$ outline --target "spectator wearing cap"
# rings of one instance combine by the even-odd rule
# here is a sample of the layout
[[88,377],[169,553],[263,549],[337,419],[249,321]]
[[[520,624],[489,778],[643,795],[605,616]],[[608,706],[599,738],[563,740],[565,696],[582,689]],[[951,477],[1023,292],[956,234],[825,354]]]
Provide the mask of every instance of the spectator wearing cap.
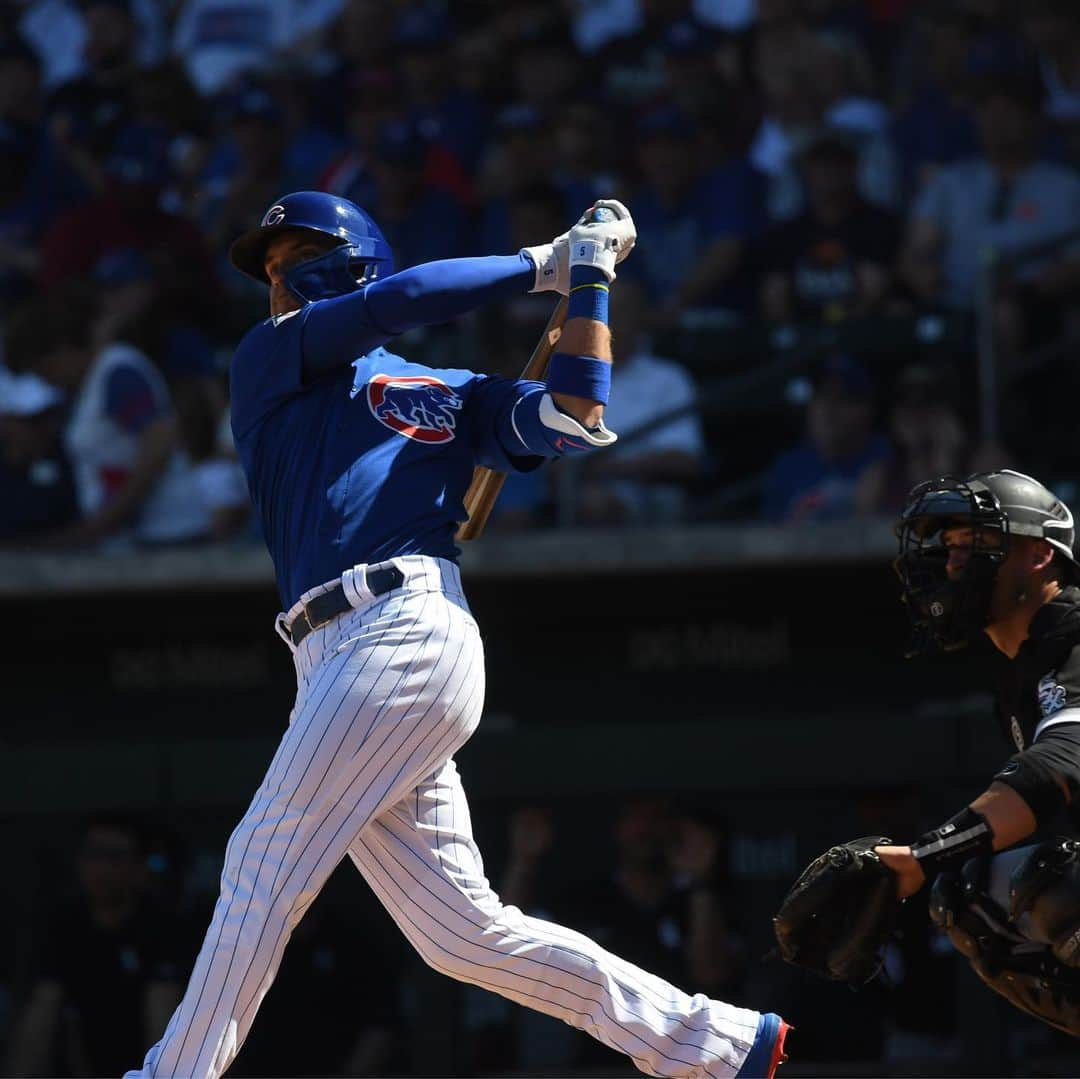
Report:
[[137,53],[139,27],[132,12],[129,0],[87,0],[83,8],[86,35],[83,50],[86,72],[56,88],[48,103],[50,129],[68,162],[90,191],[97,192],[104,188],[106,162],[115,150],[117,137],[133,111],[133,91],[140,69]]
[[950,380],[941,370],[921,363],[913,363],[901,370],[894,381],[890,396],[887,421],[889,434],[895,453],[891,458],[880,462],[865,474],[860,494],[868,511],[895,518],[906,504],[910,491],[929,476],[964,475],[1005,467],[1009,464],[1009,456],[1001,447],[975,441],[961,416]]
[[[0,204],[0,277],[21,279],[22,284],[36,272],[36,247],[50,219],[63,206],[86,197],[84,187],[68,165],[62,152],[43,121],[42,67],[33,50],[17,36],[0,46]],[[7,292],[11,281],[4,281],[0,289]]]
[[764,241],[762,252],[761,311],[769,321],[837,321],[878,311],[892,286],[892,268],[900,242],[900,223],[892,213],[866,202],[857,189],[857,149],[848,136],[826,128],[802,153],[800,163],[807,204],[805,211],[793,220],[773,228]]
[[516,99],[545,115],[553,116],[573,99],[581,81],[582,67],[571,37],[564,26],[549,27],[540,32],[526,36],[517,46],[513,56],[514,91]]
[[910,194],[917,193],[939,167],[976,155],[978,149],[977,132],[970,101],[971,79],[968,62],[971,33],[968,21],[959,9],[951,5],[929,5],[918,14],[907,49],[907,63],[913,69],[894,114],[892,135],[899,157],[903,190]]
[[81,520],[47,537],[56,546],[96,546],[109,539],[131,539],[155,514],[154,497],[172,458],[177,432],[165,381],[143,354],[131,346],[117,342],[97,350],[91,336],[97,310],[86,292],[69,290],[38,299],[18,311],[8,326],[5,351],[11,366],[32,371],[62,391],[71,402],[62,439],[74,470]]
[[326,29],[327,59],[329,66],[324,70],[315,72],[309,91],[312,108],[332,130],[341,131],[347,127],[346,114],[353,104],[369,92],[378,93],[382,87],[397,86],[400,79],[393,42],[397,14],[392,5],[366,0],[345,0],[338,15]]
[[4,509],[0,517],[0,544],[15,545],[30,543],[37,537],[60,529],[76,520],[78,512],[72,468],[60,440],[64,398],[62,393],[31,372],[16,375],[0,366],[0,496]]
[[1028,247],[1062,240],[1057,250],[1019,264],[999,284],[994,313],[998,347],[1006,361],[1025,345],[1059,328],[1066,303],[1080,287],[1080,248],[1069,234],[1080,227],[1080,179],[1074,170],[1038,159],[1040,89],[1032,79],[989,78],[981,89],[977,118],[982,152],[979,157],[942,168],[924,190],[910,212],[901,265],[904,280],[919,302],[970,311],[975,301],[981,264],[989,254],[1020,254]]
[[328,164],[316,181],[316,188],[345,197],[364,208],[371,207],[375,197],[371,166],[377,152],[382,130],[390,121],[403,121],[404,105],[398,81],[389,71],[377,70],[356,72],[347,83],[344,122],[348,143]]
[[802,444],[779,455],[765,476],[763,514],[768,522],[797,524],[806,522],[845,519],[870,510],[863,493],[868,472],[889,459],[892,451],[885,435],[874,428],[875,406],[873,380],[862,365],[848,356],[831,356],[821,367],[806,410],[807,434]]
[[644,282],[658,324],[672,325],[688,308],[717,307],[743,311],[752,302],[745,281],[740,275],[748,245],[761,233],[764,223],[760,176],[741,158],[703,173],[698,162],[694,129],[683,113],[667,106],[645,112],[637,128],[637,161],[640,180],[631,199],[640,242],[634,260],[624,272]]
[[[345,196],[361,207],[370,208],[377,198],[373,170],[386,131],[411,127],[419,132],[422,126],[408,119],[409,112],[400,81],[389,72],[376,70],[357,74],[350,84],[350,99],[346,111],[347,144],[329,163],[318,178],[316,188]],[[463,208],[470,208],[474,202],[473,181],[461,160],[445,142],[424,137],[423,142],[423,178],[425,187],[442,190],[452,195]]]
[[603,108],[594,103],[578,101],[559,111],[552,120],[556,166],[552,179],[563,195],[567,220],[576,220],[585,207],[592,205],[597,199],[609,197],[625,188],[625,181],[612,166],[618,159],[616,151],[616,135]]
[[35,172],[35,142],[32,136],[23,136],[14,128],[0,127],[0,307],[7,309],[30,292],[38,270],[38,249],[47,214],[47,200],[32,185]]
[[394,252],[397,266],[402,268],[441,258],[455,257],[466,253],[465,215],[458,201],[445,190],[427,185],[425,181],[426,144],[419,133],[409,123],[391,123],[384,128],[372,167],[375,190],[374,204],[369,208],[382,229]]
[[[503,107],[495,114],[491,127],[491,138],[477,177],[476,185],[477,195],[487,214],[498,200],[507,198],[536,185],[538,161],[554,160],[555,149],[550,128],[544,116],[532,106],[519,102],[514,102]],[[505,205],[502,223],[505,227]]]
[[217,276],[202,232],[191,220],[161,207],[161,192],[172,176],[168,141],[144,127],[125,130],[107,163],[104,189],[85,202],[64,210],[53,219],[42,240],[38,285],[45,289],[89,276],[102,258],[112,251],[133,249],[161,263],[176,290],[205,298]]
[[[621,23],[620,32],[608,35],[598,56],[605,72],[605,88],[610,96],[620,101],[642,103],[667,95],[670,89],[670,66],[672,55],[695,50],[708,51],[719,37],[696,10],[704,5],[680,0],[636,0],[632,16],[610,9],[611,23]],[[709,86],[705,83],[701,91],[706,94]],[[586,18],[596,18],[594,13],[584,14]]]
[[784,183],[789,172],[791,156],[800,138],[820,128],[825,106],[825,92],[817,77],[820,72],[822,48],[819,38],[799,22],[783,22],[776,26],[763,27],[755,37],[752,55],[752,73],[761,98],[762,115],[748,152],[752,164],[770,179],[769,211],[774,220],[792,214],[797,206],[798,184]]
[[401,76],[403,94],[406,105],[405,119],[429,146],[438,148],[440,156],[452,160],[468,177],[474,174],[482,155],[486,127],[482,108],[472,93],[456,82],[452,48],[452,26],[448,10],[441,11],[430,5],[414,5],[401,10],[394,33],[392,54]]
[[206,202],[199,215],[206,227],[211,246],[217,252],[223,252],[233,238],[249,226],[254,207],[269,206],[282,192],[293,189],[284,167],[287,139],[281,123],[281,112],[267,88],[257,84],[251,84],[237,92],[223,97],[223,111],[226,118],[226,132],[207,168]]
[[749,150],[750,160],[769,177],[768,210],[774,221],[794,217],[804,206],[804,192],[797,170],[797,157],[807,140],[812,140],[823,125],[846,133],[858,148],[858,188],[865,199],[887,207],[897,203],[900,194],[896,157],[888,136],[888,115],[884,106],[872,95],[871,70],[865,55],[853,41],[811,31],[803,25],[792,22],[760,34],[755,49],[755,74],[762,92],[763,115]]

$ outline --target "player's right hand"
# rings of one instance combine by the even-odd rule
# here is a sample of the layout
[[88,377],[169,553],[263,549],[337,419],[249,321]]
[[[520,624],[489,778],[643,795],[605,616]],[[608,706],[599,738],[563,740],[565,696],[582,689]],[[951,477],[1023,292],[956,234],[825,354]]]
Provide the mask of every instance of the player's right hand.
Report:
[[[609,280],[615,279],[614,265],[626,258],[636,241],[636,228],[626,206],[617,200],[599,200],[585,211],[571,230],[560,235],[547,244],[523,248],[522,252],[530,258],[536,268],[536,280],[531,292],[554,291],[567,296],[570,288],[570,241],[576,230],[586,230],[578,233],[580,239],[589,241],[589,247],[602,243],[614,256],[610,270],[604,268]],[[598,215],[605,220],[595,220]]]

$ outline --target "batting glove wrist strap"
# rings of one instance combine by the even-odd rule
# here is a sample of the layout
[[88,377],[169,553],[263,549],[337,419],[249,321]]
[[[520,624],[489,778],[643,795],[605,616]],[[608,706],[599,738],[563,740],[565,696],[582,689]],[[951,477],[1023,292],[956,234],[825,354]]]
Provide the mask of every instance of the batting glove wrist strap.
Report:
[[609,399],[611,382],[611,363],[594,357],[555,353],[551,357],[547,379],[547,389],[553,393],[560,393],[598,402],[606,405]]
[[989,856],[993,851],[993,833],[985,817],[966,806],[962,811],[941,826],[924,834],[911,845],[911,852],[922,868],[927,880],[931,881],[941,873],[958,868],[968,859],[981,856]]
[[568,293],[570,285],[568,258],[568,234],[564,234],[550,243],[521,249],[520,253],[531,261],[535,269],[535,280],[530,292],[556,291],[564,295]]

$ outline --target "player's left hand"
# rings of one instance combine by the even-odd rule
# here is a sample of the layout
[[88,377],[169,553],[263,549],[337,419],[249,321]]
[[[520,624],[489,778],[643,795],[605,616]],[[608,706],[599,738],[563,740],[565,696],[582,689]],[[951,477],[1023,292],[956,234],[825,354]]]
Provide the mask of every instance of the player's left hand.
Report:
[[874,848],[882,863],[897,876],[897,897],[902,900],[914,894],[925,884],[925,875],[919,861],[912,855],[910,846],[879,846]]

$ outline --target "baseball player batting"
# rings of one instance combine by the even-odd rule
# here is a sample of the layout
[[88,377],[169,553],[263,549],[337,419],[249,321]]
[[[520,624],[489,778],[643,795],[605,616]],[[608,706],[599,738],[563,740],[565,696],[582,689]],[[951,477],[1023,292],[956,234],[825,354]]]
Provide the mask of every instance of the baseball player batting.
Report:
[[[226,847],[219,899],[182,1002],[138,1073],[145,1076],[219,1077],[238,1053],[281,961],[290,934],[339,862],[349,856],[412,944],[432,968],[561,1019],[625,1054],[647,1075],[712,1077],[773,1075],[787,1028],[781,1019],[684,992],[606,952],[584,936],[504,906],[486,881],[454,755],[480,721],[485,686],[482,644],[458,575],[454,535],[475,464],[513,472],[616,441],[601,418],[611,383],[607,299],[617,262],[633,248],[636,230],[624,205],[601,201],[563,236],[515,255],[438,261],[394,273],[393,256],[376,223],[353,203],[324,193],[300,192],[283,197],[230,250],[235,267],[270,286],[270,316],[242,339],[232,363],[232,428],[274,565],[284,609],[275,627],[293,653],[298,689],[288,727],[260,787]],[[568,317],[544,384],[410,364],[384,347],[397,335],[418,326],[444,323],[491,301],[538,289],[569,294]]]

